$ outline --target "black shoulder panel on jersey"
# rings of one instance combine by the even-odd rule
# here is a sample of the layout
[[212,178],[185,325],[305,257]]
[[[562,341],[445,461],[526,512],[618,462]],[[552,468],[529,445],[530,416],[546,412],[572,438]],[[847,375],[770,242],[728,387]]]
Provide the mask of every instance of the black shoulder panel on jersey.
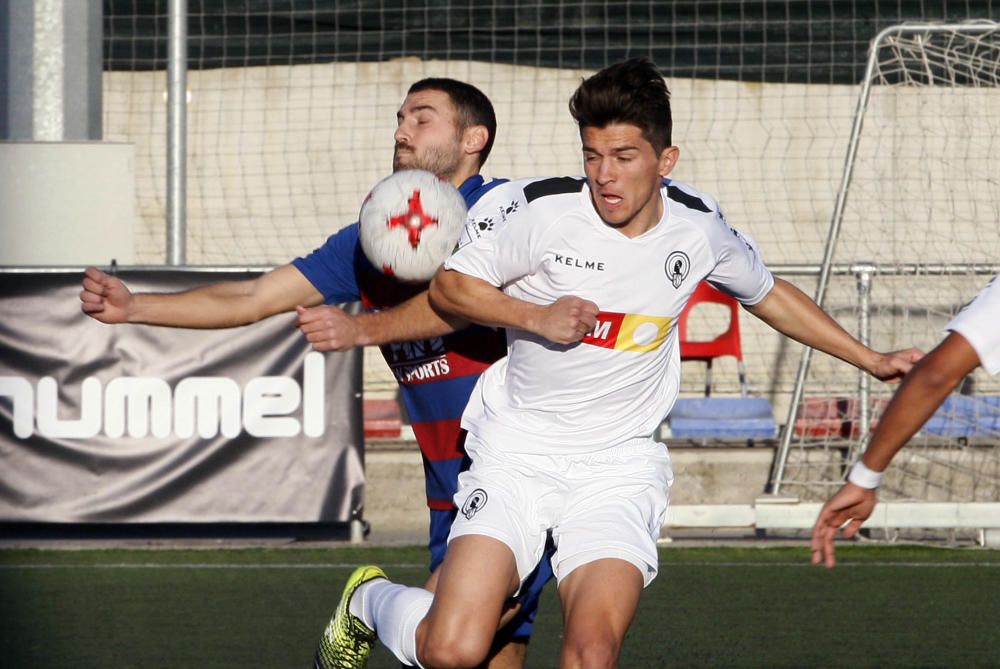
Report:
[[679,187],[668,185],[667,188],[669,198],[678,202],[692,209],[708,213],[712,211],[702,200],[683,191]]
[[544,196],[577,192],[581,191],[585,181],[584,179],[571,177],[559,177],[555,178],[549,178],[534,182],[524,188],[524,192],[527,202],[531,202],[536,199]]

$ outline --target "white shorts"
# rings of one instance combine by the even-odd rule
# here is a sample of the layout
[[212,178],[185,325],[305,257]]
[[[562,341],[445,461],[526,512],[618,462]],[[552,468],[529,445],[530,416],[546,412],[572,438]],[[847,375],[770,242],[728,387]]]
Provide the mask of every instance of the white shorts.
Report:
[[459,510],[448,540],[465,535],[485,535],[505,543],[514,554],[520,579],[529,575],[543,555],[547,534],[551,530],[556,549],[551,563],[558,582],[578,567],[603,558],[616,558],[632,563],[643,574],[645,586],[652,581],[658,570],[657,542],[666,514],[673,477],[670,459],[665,446],[647,438],[595,453],[583,455],[513,455],[502,452],[502,445],[490,446],[469,433],[465,445],[472,462],[471,468],[460,475],[454,501]]

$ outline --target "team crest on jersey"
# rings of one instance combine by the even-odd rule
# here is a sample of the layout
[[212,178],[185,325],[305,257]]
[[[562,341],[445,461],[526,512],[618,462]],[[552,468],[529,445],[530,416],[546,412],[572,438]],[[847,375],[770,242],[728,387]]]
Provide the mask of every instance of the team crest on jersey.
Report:
[[468,497],[462,507],[461,512],[469,520],[484,507],[488,500],[488,495],[483,489],[477,488]]
[[688,255],[680,251],[675,251],[670,254],[667,259],[664,267],[666,275],[670,280],[674,288],[679,288],[688,275],[690,270],[690,261]]

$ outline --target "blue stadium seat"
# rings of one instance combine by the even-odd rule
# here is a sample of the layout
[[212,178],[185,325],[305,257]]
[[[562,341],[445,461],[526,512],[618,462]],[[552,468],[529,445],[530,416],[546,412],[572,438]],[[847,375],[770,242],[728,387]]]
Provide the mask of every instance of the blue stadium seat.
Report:
[[706,398],[679,398],[669,416],[669,424],[672,436],[676,438],[705,439],[763,439],[776,437],[777,426],[773,416],[771,403],[766,398],[744,397],[710,397]]
[[922,431],[927,434],[946,437],[973,437],[1000,436],[1000,396],[952,395],[945,400],[923,427]]

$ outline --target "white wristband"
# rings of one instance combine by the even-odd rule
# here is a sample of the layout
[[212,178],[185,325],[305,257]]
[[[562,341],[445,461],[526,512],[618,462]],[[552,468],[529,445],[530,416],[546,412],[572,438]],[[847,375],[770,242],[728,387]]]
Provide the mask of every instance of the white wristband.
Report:
[[873,489],[879,487],[883,473],[875,471],[867,467],[863,462],[859,460],[852,467],[848,476],[848,481],[860,487],[868,489]]

